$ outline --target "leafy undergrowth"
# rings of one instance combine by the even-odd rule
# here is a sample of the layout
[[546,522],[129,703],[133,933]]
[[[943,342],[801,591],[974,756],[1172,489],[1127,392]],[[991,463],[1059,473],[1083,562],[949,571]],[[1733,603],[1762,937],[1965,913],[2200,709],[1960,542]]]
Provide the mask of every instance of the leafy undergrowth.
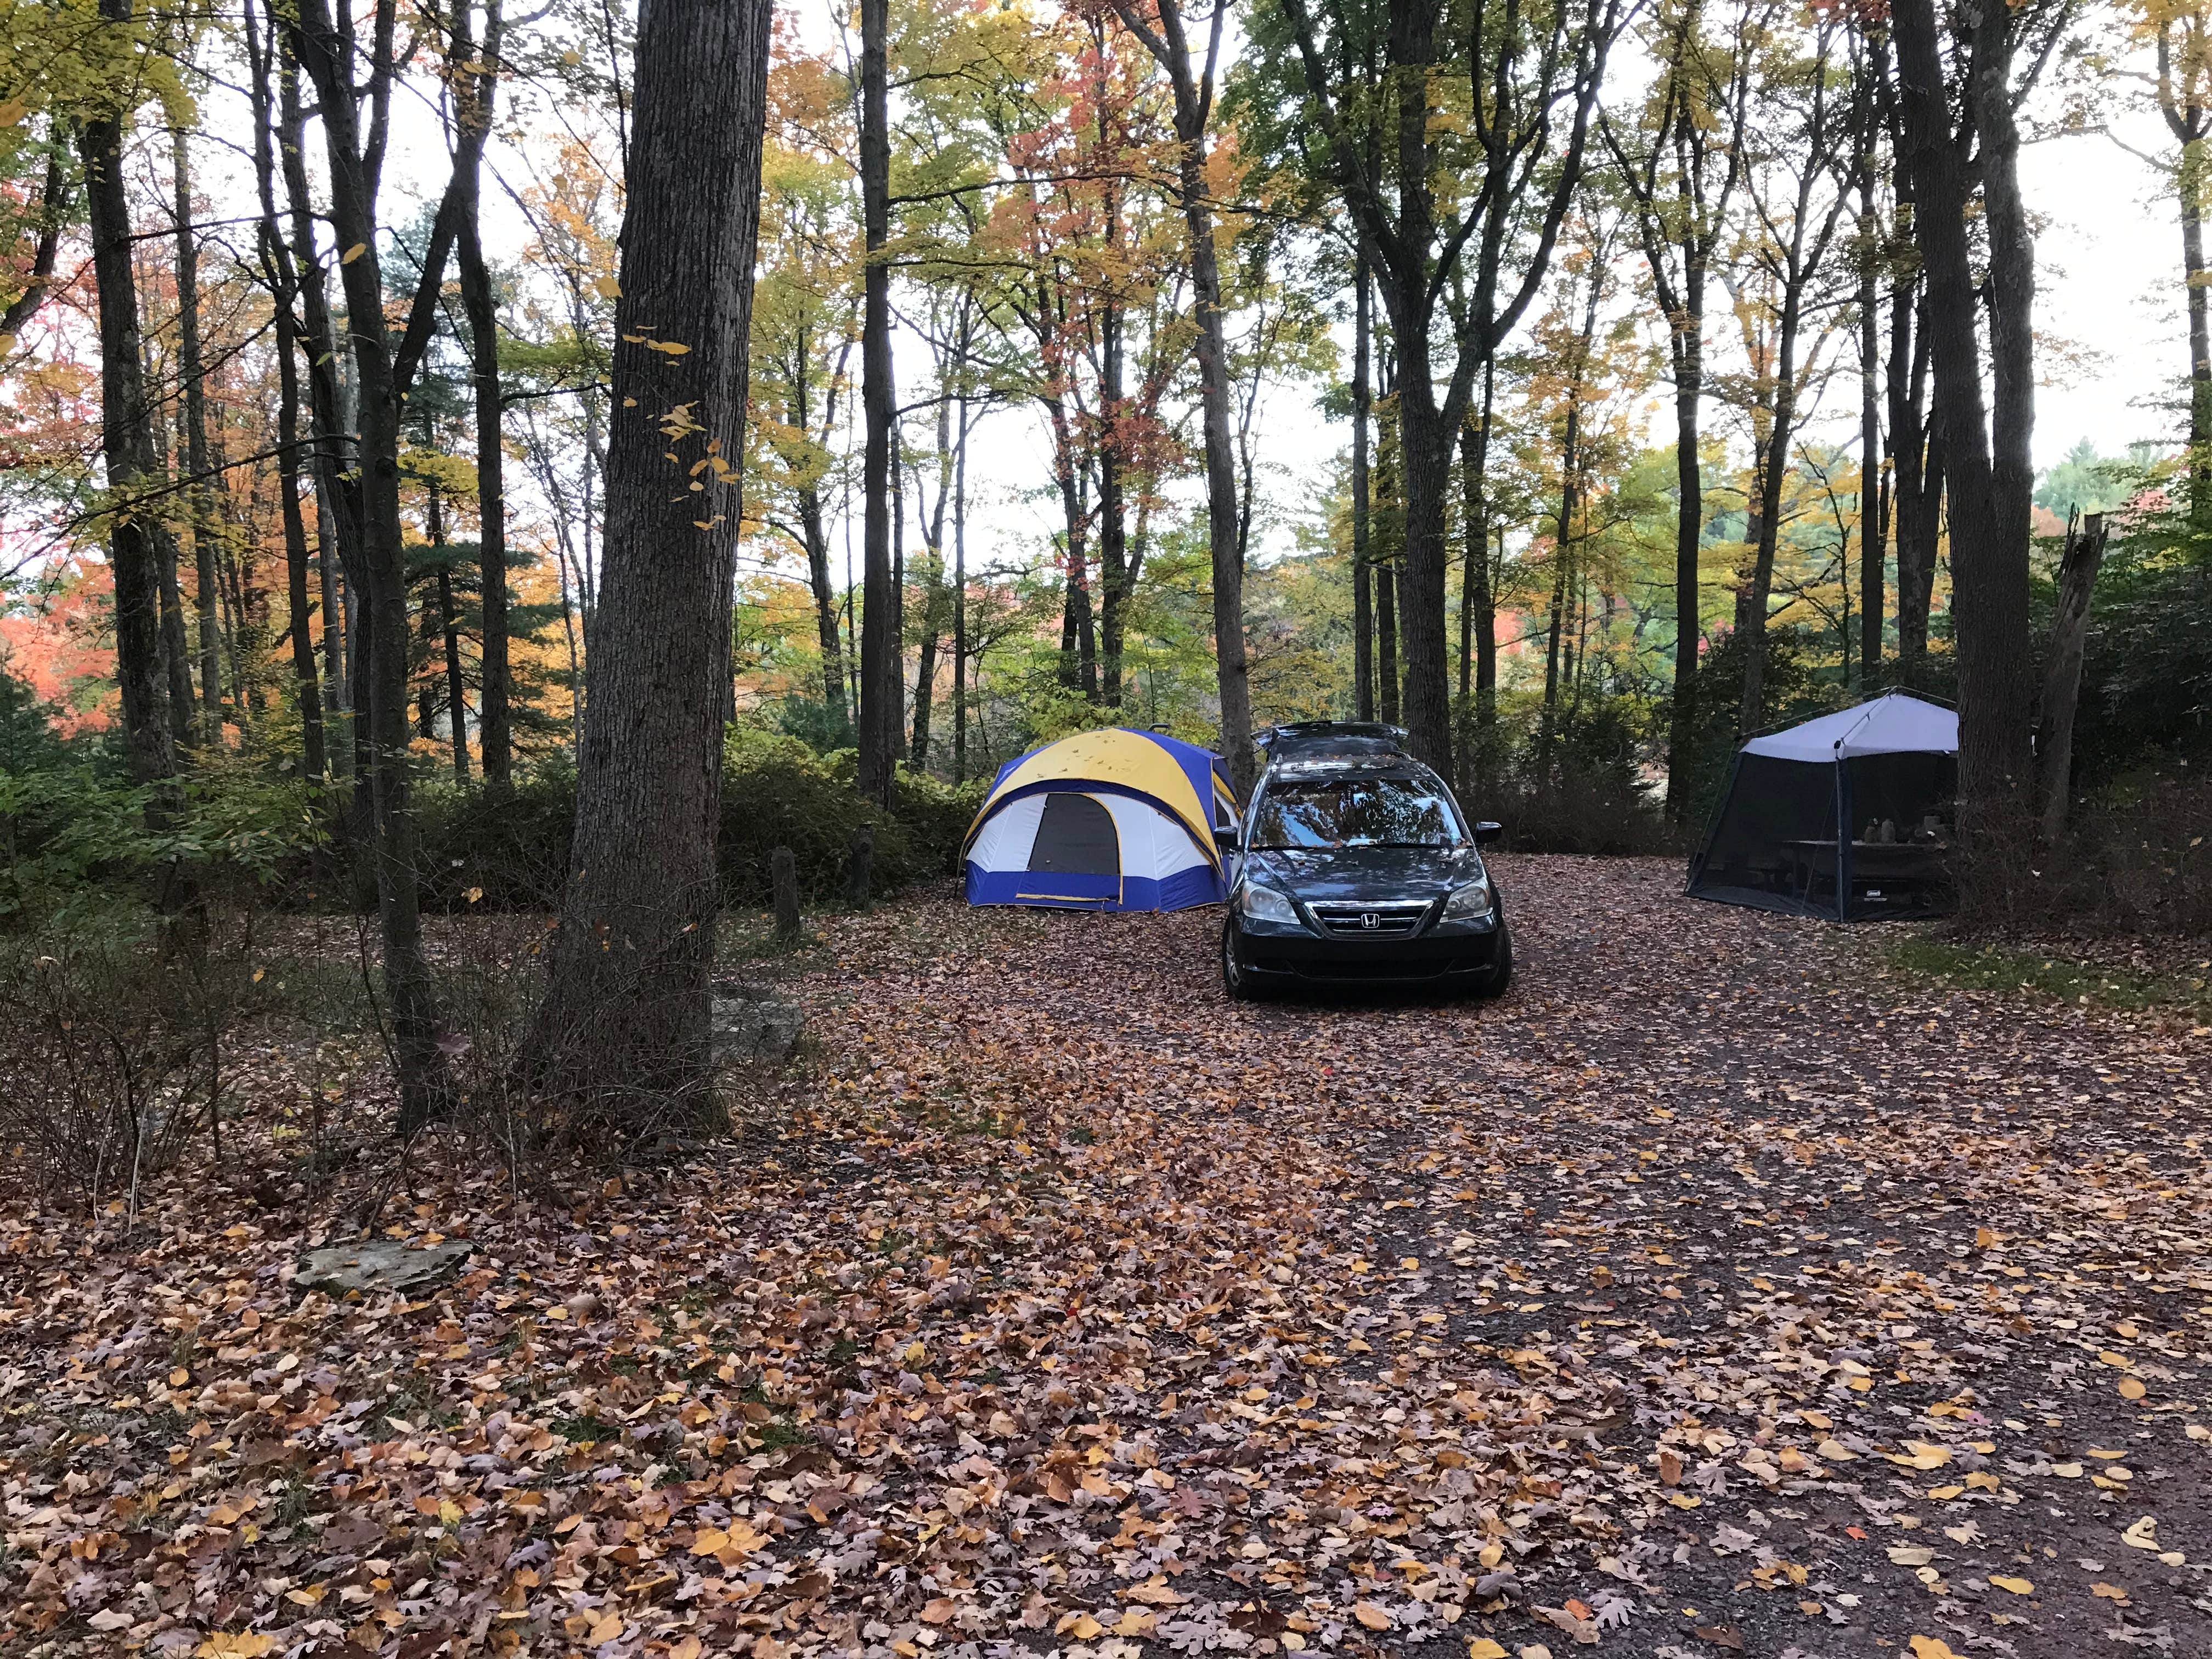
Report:
[[446,1146],[393,1176],[398,1233],[470,1242],[464,1276],[418,1301],[337,1302],[293,1285],[297,1254],[337,1224],[179,1182],[129,1231],[14,1212],[0,1220],[0,1654],[738,1654],[1518,1653],[2007,1656],[2212,1650],[2204,1373],[2212,1286],[2204,1164],[2206,1042],[2185,1024],[1887,977],[1820,926],[1678,899],[1668,865],[1530,858],[1504,861],[1522,977],[1504,1002],[1230,1006],[1212,979],[1214,915],[984,917],[935,899],[826,923],[823,952],[793,959],[820,1043],[813,1069],[763,1083],[742,1149],[557,1204],[521,1200]]
[[2170,972],[2126,964],[2081,959],[2060,947],[2051,951],[1958,941],[1916,933],[1889,943],[1883,954],[1890,964],[1907,972],[1927,975],[1949,988],[2021,992],[2130,1012],[2165,1008],[2202,1023],[2212,1018],[2212,994],[2203,970],[2210,964],[2199,961]]

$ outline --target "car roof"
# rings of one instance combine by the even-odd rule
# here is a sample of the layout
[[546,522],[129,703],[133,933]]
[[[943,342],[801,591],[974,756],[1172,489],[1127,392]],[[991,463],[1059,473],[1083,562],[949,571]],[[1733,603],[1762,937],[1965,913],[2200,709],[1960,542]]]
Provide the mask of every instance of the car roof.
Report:
[[1407,736],[1402,728],[1378,722],[1316,721],[1281,724],[1257,734],[1255,740],[1268,756],[1271,767],[1291,761],[1372,765],[1408,762]]
[[1291,783],[1339,780],[1407,783],[1423,787],[1441,787],[1441,778],[1431,769],[1410,757],[1399,755],[1374,757],[1334,758],[1297,758],[1272,763],[1267,769],[1262,781]]

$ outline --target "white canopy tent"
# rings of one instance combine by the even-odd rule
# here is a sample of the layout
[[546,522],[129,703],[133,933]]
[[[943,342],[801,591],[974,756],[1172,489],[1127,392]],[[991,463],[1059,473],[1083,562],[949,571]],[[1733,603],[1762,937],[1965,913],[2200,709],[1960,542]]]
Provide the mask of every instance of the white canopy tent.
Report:
[[1947,855],[1955,783],[1958,722],[1955,711],[1907,692],[1892,691],[1858,705],[1749,739],[1738,751],[1723,799],[1690,867],[1686,890],[1691,896],[1842,921],[1930,915],[1948,907]]
[[1826,764],[1844,758],[1869,755],[1921,752],[1956,754],[1959,720],[1955,711],[1903,691],[1892,691],[1863,703],[1748,740],[1742,746],[1742,754]]

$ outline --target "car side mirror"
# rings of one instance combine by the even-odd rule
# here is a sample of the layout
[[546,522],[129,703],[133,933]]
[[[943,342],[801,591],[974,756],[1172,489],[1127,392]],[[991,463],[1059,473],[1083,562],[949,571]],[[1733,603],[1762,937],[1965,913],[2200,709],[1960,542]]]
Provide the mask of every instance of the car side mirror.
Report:
[[1238,832],[1236,828],[1216,826],[1213,830],[1214,842],[1218,850],[1224,854],[1237,852],[1238,848]]
[[1486,845],[1495,843],[1502,840],[1504,830],[1501,823],[1492,821],[1480,821],[1474,826],[1474,839],[1477,845]]

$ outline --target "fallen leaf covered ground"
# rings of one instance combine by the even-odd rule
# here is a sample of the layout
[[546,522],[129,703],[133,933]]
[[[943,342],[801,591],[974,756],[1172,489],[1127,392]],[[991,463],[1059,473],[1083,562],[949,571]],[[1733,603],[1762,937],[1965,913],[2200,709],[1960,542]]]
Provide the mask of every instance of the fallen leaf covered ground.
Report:
[[1217,917],[982,914],[933,896],[838,922],[797,981],[814,1036],[790,1073],[761,1081],[744,1139],[678,1170],[627,1174],[566,1205],[522,1200],[456,1146],[412,1167],[392,1231],[473,1244],[463,1276],[416,1301],[337,1299],[293,1282],[331,1217],[226,1206],[204,1184],[122,1224],[0,1212],[0,1654],[632,1655],[1375,1653],[1844,1656],[2212,1653],[2212,1208],[2205,1177],[2208,1031],[2178,1020],[1945,987],[1888,969],[1875,936],[1681,900],[1666,864],[1522,858],[1504,862],[1521,977],[1504,1000],[1226,1004],[1212,965]]

